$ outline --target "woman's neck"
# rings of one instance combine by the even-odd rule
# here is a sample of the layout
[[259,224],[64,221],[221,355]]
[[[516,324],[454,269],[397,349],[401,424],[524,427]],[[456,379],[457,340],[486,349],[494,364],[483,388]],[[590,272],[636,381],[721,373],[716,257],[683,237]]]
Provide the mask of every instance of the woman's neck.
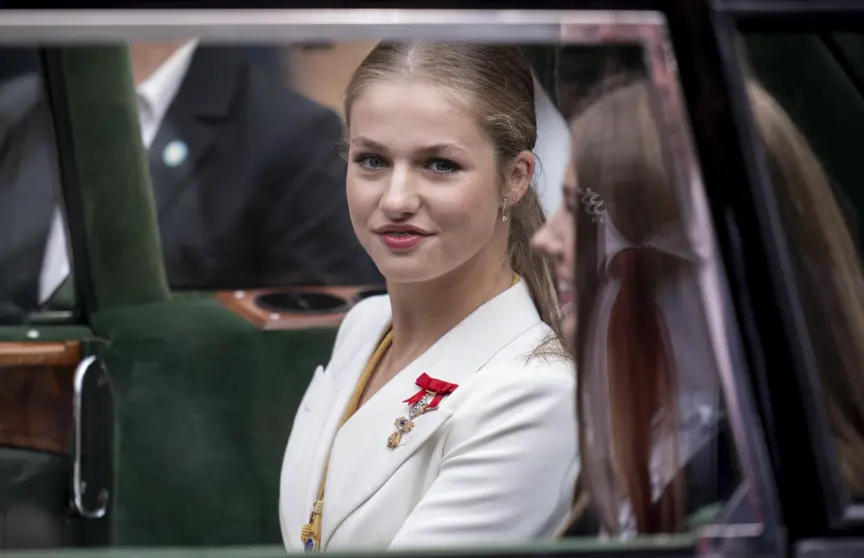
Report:
[[397,370],[407,365],[421,355],[443,336],[485,303],[505,291],[512,285],[513,272],[509,265],[482,265],[479,261],[475,264],[468,263],[446,275],[431,281],[422,283],[388,283],[392,311],[393,343],[390,350],[391,359]]

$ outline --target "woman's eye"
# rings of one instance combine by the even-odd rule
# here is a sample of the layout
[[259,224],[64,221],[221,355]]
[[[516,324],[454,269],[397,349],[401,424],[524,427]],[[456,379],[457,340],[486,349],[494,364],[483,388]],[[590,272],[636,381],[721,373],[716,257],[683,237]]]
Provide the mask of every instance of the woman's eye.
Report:
[[457,164],[451,161],[444,159],[436,159],[428,162],[428,168],[434,172],[444,174],[451,173],[459,170],[460,168]]
[[378,170],[382,168],[386,167],[386,163],[382,157],[371,155],[360,155],[355,160],[363,169],[368,170]]

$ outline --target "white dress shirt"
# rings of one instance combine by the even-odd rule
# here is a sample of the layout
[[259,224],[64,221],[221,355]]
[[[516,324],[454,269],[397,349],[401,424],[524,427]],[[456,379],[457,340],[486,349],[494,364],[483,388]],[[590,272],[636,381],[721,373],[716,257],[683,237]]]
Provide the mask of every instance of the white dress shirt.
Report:
[[[150,148],[167,111],[173,101],[188,70],[192,56],[198,43],[198,39],[192,39],[178,49],[144,81],[137,86],[138,106],[142,139],[145,150]],[[55,211],[46,247],[40,279],[39,296],[40,303],[47,301],[61,285],[70,272],[63,208],[58,207]]]
[[551,216],[561,204],[563,197],[563,191],[562,186],[566,169],[570,159],[571,143],[570,129],[566,121],[539,82],[535,81],[535,105],[537,124],[537,138],[534,152],[538,159],[537,170],[535,171],[536,185],[542,206],[546,215]]

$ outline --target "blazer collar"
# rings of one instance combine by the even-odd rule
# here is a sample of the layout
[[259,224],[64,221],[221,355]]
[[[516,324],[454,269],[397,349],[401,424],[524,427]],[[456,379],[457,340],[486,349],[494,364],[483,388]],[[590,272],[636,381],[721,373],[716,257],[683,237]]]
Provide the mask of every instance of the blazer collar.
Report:
[[[498,352],[522,333],[539,323],[540,319],[524,281],[520,282],[480,307],[445,335],[426,352],[400,372],[367,402],[337,433],[338,423],[359,378],[391,320],[390,301],[368,330],[378,333],[368,337],[350,359],[336,370],[333,379],[338,385],[329,417],[314,459],[313,471],[321,471],[332,444],[332,452],[326,487],[322,540],[324,546],[347,517],[383,486],[396,471],[451,415],[450,397],[445,397],[437,411],[426,413],[415,420],[415,428],[404,436],[399,447],[390,450],[386,444],[387,437],[395,430],[394,422],[398,417],[407,416],[408,406],[404,401],[418,390],[415,381],[424,372],[433,377],[460,385],[460,390]],[[310,507],[317,494],[318,484],[314,482],[306,503]]]

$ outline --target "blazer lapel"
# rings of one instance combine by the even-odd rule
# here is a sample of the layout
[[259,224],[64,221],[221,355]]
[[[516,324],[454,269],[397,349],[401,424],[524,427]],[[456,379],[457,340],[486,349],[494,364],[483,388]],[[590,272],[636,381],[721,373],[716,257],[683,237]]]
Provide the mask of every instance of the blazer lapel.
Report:
[[160,220],[194,178],[194,172],[212,149],[220,127],[229,116],[230,108],[240,83],[244,78],[241,53],[229,48],[207,47],[197,47],[176,97],[169,108],[149,149],[148,156],[156,203]]
[[[540,320],[524,282],[520,283],[483,305],[443,337],[425,353],[393,378],[378,392],[337,432],[334,427],[330,467],[327,477],[322,538],[324,547],[345,519],[382,487],[399,468],[408,459],[443,425],[453,412],[449,397],[445,397],[436,411],[428,412],[416,418],[414,430],[404,435],[400,445],[394,449],[387,448],[387,438],[395,429],[395,419],[408,416],[408,404],[403,401],[418,391],[415,381],[424,372],[435,378],[460,385],[456,393],[499,351],[526,330],[536,325]],[[338,400],[337,414],[341,415],[358,378],[375,348],[375,341],[363,349],[353,361],[353,367],[337,380],[345,386]]]
[[305,522],[319,493],[321,477],[345,410],[355,388],[357,382],[377,347],[380,340],[390,326],[390,307],[388,303],[384,312],[376,316],[377,322],[369,327],[369,331],[377,331],[379,335],[366,337],[354,348],[348,350],[348,356],[340,362],[332,362],[324,374],[332,374],[331,380],[335,385],[331,392],[330,400],[325,403],[330,411],[319,434],[317,443],[314,447],[311,465],[312,479],[303,502],[303,516]]

